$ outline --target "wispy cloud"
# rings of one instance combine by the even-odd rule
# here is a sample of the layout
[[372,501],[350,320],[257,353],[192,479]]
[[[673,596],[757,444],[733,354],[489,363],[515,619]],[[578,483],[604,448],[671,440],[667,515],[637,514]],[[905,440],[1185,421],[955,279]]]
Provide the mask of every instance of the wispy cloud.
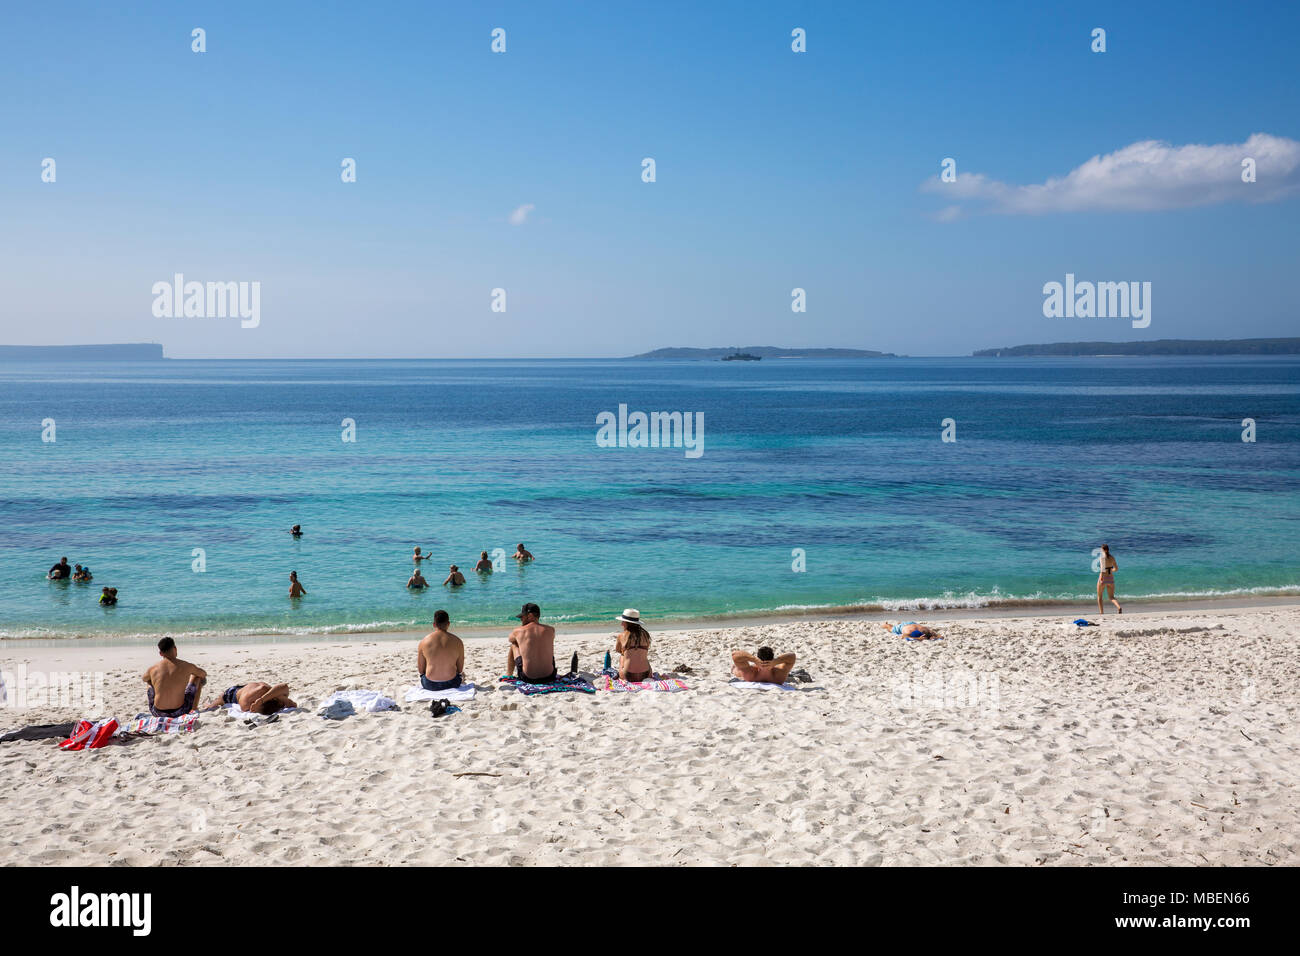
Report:
[[535,204],[527,203],[516,208],[509,216],[509,222],[516,226],[524,224],[528,216],[535,208]]
[[[1241,144],[1175,146],[1154,140],[1137,142],[1105,155],[1095,156],[1064,175],[1039,184],[1015,185],[994,180],[983,174],[962,172],[959,167],[956,182],[944,183],[937,176],[921,184],[923,190],[971,207],[949,206],[936,216],[940,221],[952,221],[969,211],[1014,215],[1032,215],[1086,211],[1156,211],[1194,207],[1232,201],[1273,202],[1300,193],[1300,141],[1257,132]],[[1256,182],[1243,182],[1243,159],[1254,159]]]

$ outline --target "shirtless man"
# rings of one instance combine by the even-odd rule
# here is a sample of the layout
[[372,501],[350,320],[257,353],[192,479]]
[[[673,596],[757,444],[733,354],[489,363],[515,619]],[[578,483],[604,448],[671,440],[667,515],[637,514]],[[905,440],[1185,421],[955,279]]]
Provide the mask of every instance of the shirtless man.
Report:
[[522,623],[510,633],[506,676],[514,676],[517,670],[519,679],[532,683],[549,683],[556,679],[554,648],[555,628],[540,623],[540,607],[534,603],[525,603],[518,617]]
[[406,584],[407,589],[422,589],[427,587],[428,583],[417,566],[413,573]]
[[474,571],[479,572],[492,573],[494,569],[492,563],[489,559],[487,551],[481,551],[481,555],[479,560],[474,567]]
[[758,648],[756,656],[743,651],[737,650],[732,652],[733,667],[732,673],[741,680],[750,682],[784,684],[796,661],[796,654],[790,653],[775,657],[772,648],[764,646]]
[[169,635],[157,642],[161,659],[144,673],[143,680],[147,687],[147,696],[150,712],[156,717],[180,717],[194,710],[207,677],[203,669],[178,658],[174,641]]
[[296,703],[289,696],[289,686],[283,683],[274,685],[258,681],[254,681],[241,685],[236,685],[229,688],[223,693],[221,699],[210,704],[204,711],[216,710],[225,704],[233,704],[246,713],[259,713],[265,715],[271,715],[282,709],[298,707]]
[[465,584],[466,580],[463,574],[459,570],[457,565],[454,564],[450,566],[450,571],[448,576],[443,583],[445,585],[460,586]]
[[525,563],[534,560],[534,556],[525,548],[522,542],[517,545],[517,551],[513,556],[518,562]]
[[422,553],[422,549],[418,546],[415,546],[413,553],[413,561],[418,564],[420,561],[431,559],[431,555],[427,553]]
[[449,613],[440,609],[434,614],[434,629],[419,642],[417,661],[421,687],[430,691],[444,690],[458,687],[463,683],[464,657],[464,644],[458,637],[447,630],[449,623]]
[[65,556],[60,558],[60,562],[53,566],[47,573],[47,578],[51,580],[68,579],[72,574],[72,569],[69,565],[67,557]]
[[299,581],[295,570],[290,573],[290,581],[289,598],[294,599],[306,595],[307,593]]

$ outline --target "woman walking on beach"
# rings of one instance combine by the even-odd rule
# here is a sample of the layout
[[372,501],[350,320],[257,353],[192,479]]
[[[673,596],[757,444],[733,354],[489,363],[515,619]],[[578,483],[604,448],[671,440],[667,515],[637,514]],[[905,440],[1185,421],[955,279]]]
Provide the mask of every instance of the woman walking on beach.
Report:
[[1107,544],[1101,544],[1100,573],[1097,584],[1097,597],[1099,613],[1104,615],[1103,596],[1108,589],[1110,602],[1117,608],[1118,613],[1122,614],[1122,607],[1115,597],[1114,573],[1117,569],[1117,563],[1110,553]]

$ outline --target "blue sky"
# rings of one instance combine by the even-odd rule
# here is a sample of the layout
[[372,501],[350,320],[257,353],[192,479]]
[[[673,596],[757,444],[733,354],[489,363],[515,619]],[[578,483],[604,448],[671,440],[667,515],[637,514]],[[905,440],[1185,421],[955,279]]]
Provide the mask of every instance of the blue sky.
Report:
[[[874,6],[860,3],[349,3],[140,4],[125,14],[96,3],[7,6],[1,31],[0,250],[4,264],[0,343],[161,342],[175,358],[617,356],[669,345],[849,346],[920,355],[960,355],[984,347],[1040,341],[1296,335],[1297,168],[1276,163],[1235,197],[1198,205],[1203,182],[1170,183],[1183,167],[1176,152],[1148,173],[1166,208],[1143,209],[1108,182],[1076,208],[1004,212],[995,190],[1042,183],[1143,140],[1222,147],[1207,163],[1258,133],[1277,138],[1284,159],[1300,148],[1299,4],[1136,3]],[[1045,319],[1042,286],[1070,272],[1082,279],[1152,282],[1152,326],[1138,331],[1123,319]],[[155,318],[151,286],[179,271],[190,280],[261,282],[261,322],[254,330],[220,318]],[[953,156],[964,192],[921,188]],[[357,183],[340,182],[342,158],[357,159]],[[791,313],[790,290],[807,290],[808,312]],[[492,28],[507,30],[507,53],[490,52]],[[790,51],[792,28],[807,30],[807,53]],[[1107,29],[1107,52],[1090,51],[1092,28]],[[506,289],[507,312],[490,311],[491,289]],[[206,29],[207,52],[191,52],[192,28]],[[42,158],[56,159],[57,182],[41,182]],[[641,160],[656,159],[657,182],[641,182]]]

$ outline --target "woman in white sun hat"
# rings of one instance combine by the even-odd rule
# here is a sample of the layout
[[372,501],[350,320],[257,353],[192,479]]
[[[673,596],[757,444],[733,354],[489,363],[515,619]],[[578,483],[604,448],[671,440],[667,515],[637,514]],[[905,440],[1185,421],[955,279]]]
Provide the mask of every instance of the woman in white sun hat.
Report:
[[638,609],[627,608],[617,619],[622,625],[622,630],[616,638],[615,651],[620,654],[619,675],[622,679],[631,682],[643,681],[649,678],[652,672],[648,654],[651,642],[650,634],[643,628]]

